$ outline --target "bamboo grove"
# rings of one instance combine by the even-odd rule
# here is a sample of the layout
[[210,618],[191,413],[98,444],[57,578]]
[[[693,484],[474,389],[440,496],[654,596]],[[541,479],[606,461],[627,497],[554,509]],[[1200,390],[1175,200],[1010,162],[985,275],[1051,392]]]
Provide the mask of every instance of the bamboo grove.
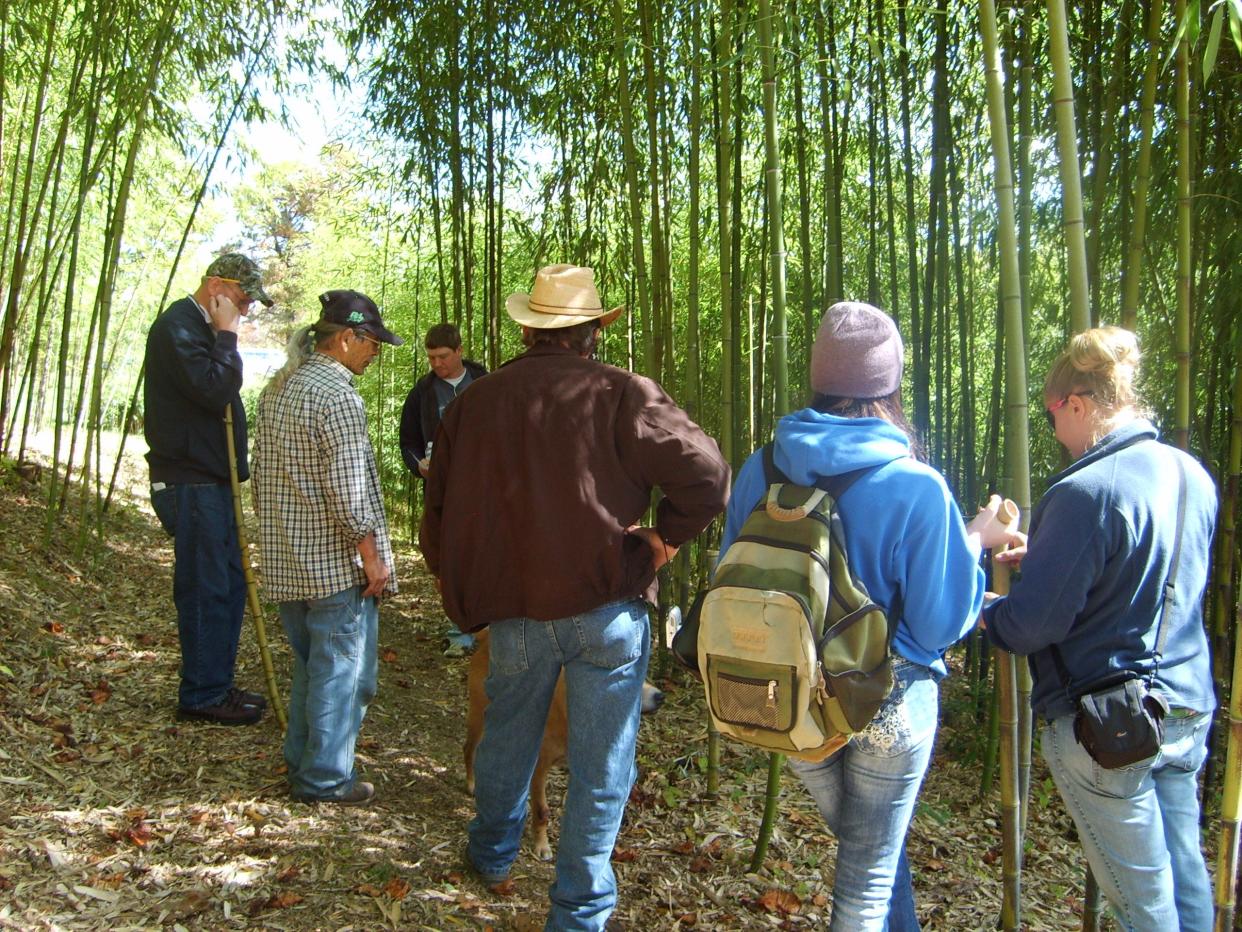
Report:
[[[602,357],[656,377],[715,435],[734,464],[769,436],[775,418],[804,399],[807,350],[824,306],[844,297],[867,299],[892,313],[909,345],[906,397],[930,458],[967,508],[995,488],[1028,510],[1061,455],[1049,432],[1027,428],[1032,395],[1068,334],[1100,322],[1136,328],[1146,352],[1147,400],[1164,432],[1202,458],[1223,492],[1215,571],[1208,608],[1220,696],[1229,696],[1235,643],[1242,336],[1242,107],[1242,0],[1115,0],[832,4],[821,0],[582,0],[553,8],[520,0],[354,0],[332,8],[157,3],[0,0],[0,181],[7,206],[0,243],[0,446],[19,459],[39,430],[52,432],[47,533],[70,502],[68,476],[75,468],[99,531],[116,473],[101,436],[139,421],[142,335],[171,290],[197,276],[182,260],[213,240],[213,226],[239,219],[238,244],[266,260],[283,307],[261,322],[275,347],[319,287],[356,287],[375,295],[409,343],[364,382],[390,504],[403,516],[415,505],[395,445],[397,411],[420,366],[417,336],[436,320],[459,322],[470,354],[494,367],[518,349],[501,304],[545,262],[593,265],[606,300],[627,305],[626,325],[609,329]],[[221,201],[229,166],[259,156],[244,145],[245,126],[268,117],[271,103],[332,81],[365,92],[362,129],[324,154],[320,173],[266,171],[242,193]],[[1005,808],[1022,806],[1030,764],[1022,663],[998,679],[1014,687],[993,707],[992,670],[1011,662],[972,642],[964,660],[981,722],[1006,720],[1020,735],[1000,763]],[[1220,724],[1225,844],[1237,856],[1239,751],[1223,739],[1242,719],[1239,705]],[[347,68],[324,65],[326,43],[348,50]]]

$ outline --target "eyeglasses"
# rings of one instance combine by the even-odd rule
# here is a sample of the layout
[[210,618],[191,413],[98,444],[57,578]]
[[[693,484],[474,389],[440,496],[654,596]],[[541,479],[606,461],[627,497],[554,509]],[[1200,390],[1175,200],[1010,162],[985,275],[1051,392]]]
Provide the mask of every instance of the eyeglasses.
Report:
[[1050,428],[1055,431],[1055,421],[1053,413],[1064,406],[1072,396],[1087,397],[1093,397],[1095,392],[1088,390],[1086,391],[1078,391],[1069,393],[1053,404],[1046,407],[1044,414]]
[[254,303],[255,299],[246,292],[240,280],[219,276],[214,276],[218,280],[223,282],[235,284],[239,286],[245,296],[244,303],[249,304]]
[[363,331],[355,329],[353,332],[355,337],[360,337],[370,343],[374,344],[377,352],[382,345],[382,342]]

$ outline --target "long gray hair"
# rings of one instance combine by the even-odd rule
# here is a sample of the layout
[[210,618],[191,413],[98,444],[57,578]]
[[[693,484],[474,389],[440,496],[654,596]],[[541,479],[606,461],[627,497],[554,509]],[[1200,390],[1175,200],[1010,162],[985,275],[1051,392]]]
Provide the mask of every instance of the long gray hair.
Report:
[[290,337],[286,346],[287,361],[271,378],[262,391],[261,395],[278,392],[297,369],[310,358],[314,351],[337,333],[351,328],[338,324],[320,320],[314,323],[297,328]]

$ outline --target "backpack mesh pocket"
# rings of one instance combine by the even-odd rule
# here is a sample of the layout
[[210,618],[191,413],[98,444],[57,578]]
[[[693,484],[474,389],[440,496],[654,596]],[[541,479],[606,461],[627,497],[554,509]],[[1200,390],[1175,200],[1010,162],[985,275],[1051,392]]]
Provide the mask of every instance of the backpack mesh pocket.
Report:
[[780,733],[787,733],[793,728],[795,716],[795,669],[791,666],[737,661],[708,655],[708,676],[714,687],[711,691],[714,715],[721,721],[744,727],[757,728]]

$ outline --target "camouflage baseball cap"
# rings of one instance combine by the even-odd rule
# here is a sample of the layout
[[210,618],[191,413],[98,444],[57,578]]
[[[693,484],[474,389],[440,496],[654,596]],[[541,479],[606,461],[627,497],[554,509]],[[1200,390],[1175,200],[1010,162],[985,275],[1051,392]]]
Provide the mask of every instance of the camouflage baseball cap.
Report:
[[248,296],[260,302],[266,307],[270,307],[275,303],[263,288],[261,272],[257,264],[244,254],[232,252],[219,255],[208,267],[205,274],[208,277],[216,277],[236,281]]

